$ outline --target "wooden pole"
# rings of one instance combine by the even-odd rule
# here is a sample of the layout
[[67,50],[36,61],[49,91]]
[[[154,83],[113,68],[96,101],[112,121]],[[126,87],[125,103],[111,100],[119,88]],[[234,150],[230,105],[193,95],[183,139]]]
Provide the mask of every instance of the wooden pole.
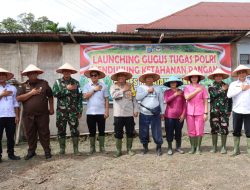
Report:
[[[20,137],[20,132],[22,121],[23,110],[23,106],[21,104],[20,109],[20,120],[18,124],[17,123],[16,136],[15,134],[16,139],[15,140],[15,144],[18,145]],[[19,62],[18,67],[18,72],[20,75],[22,70],[23,70],[22,65],[22,60],[21,56],[20,43],[19,41],[16,41],[18,50],[18,58]],[[23,76],[21,75],[21,82],[23,82]]]
[[23,107],[21,104],[20,109],[20,120],[18,124],[17,125],[16,136],[15,140],[15,144],[18,145],[19,144],[20,136],[20,132],[22,121],[23,111]]

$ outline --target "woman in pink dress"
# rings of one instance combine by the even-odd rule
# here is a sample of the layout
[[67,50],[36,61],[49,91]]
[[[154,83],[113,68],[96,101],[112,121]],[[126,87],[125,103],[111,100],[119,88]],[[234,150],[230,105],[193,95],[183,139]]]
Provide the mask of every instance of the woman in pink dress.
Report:
[[202,138],[204,134],[204,128],[206,119],[207,121],[208,107],[208,103],[207,101],[208,97],[208,93],[205,87],[199,84],[199,82],[205,78],[202,74],[195,70],[193,70],[183,78],[191,83],[185,87],[184,90],[184,94],[185,98],[187,101],[187,113],[186,117],[188,133],[190,139],[191,149],[189,153],[192,154],[197,153],[195,154],[199,154],[201,153],[201,149],[200,149]]

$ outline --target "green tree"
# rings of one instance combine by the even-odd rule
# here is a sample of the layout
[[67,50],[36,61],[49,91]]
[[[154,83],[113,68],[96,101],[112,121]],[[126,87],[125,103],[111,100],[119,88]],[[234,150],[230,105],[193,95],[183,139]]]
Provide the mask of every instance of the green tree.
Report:
[[71,22],[67,22],[66,26],[65,30],[66,28],[66,32],[74,32],[75,27],[74,24],[73,26]]
[[60,24],[58,23],[52,23],[46,27],[47,31],[53,32],[56,33],[62,32],[66,32],[66,28],[57,26]]
[[9,17],[5,19],[4,18],[0,24],[0,32],[46,32],[48,31],[57,33],[60,32],[73,32],[75,28],[75,27],[71,22],[67,22],[66,27],[59,27],[59,23],[56,23],[50,20],[45,16],[40,17],[36,19],[34,14],[30,13],[23,13],[19,15],[18,14],[17,20],[14,19]]
[[44,32],[46,31],[48,26],[54,23],[54,22],[50,20],[45,16],[41,17],[38,18],[38,19],[34,21],[30,27],[30,32]]
[[18,23],[18,21],[12,18],[8,17],[8,18],[2,20],[2,22],[1,22],[4,32],[14,32],[12,33],[19,32],[24,32],[25,30],[22,26],[22,25]]
[[35,20],[35,18],[34,14],[30,13],[26,14],[28,13],[23,13],[19,15],[18,16],[18,20],[19,24],[23,27],[25,32],[30,32],[30,29],[33,24]]
[[0,32],[4,32],[4,28],[1,22],[0,24]]

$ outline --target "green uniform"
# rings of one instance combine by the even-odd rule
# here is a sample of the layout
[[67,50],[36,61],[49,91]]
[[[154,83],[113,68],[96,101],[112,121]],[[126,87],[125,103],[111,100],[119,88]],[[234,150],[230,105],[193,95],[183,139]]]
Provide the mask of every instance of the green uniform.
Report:
[[224,82],[220,83],[214,82],[209,86],[208,90],[210,95],[210,117],[211,133],[213,134],[217,134],[219,133],[223,135],[227,135],[228,134],[229,116],[230,111],[231,113],[232,107],[232,100],[231,98],[227,98],[227,90],[225,91],[222,87],[222,85],[226,84]]
[[[65,80],[63,78],[56,80],[56,81],[53,87],[53,94],[57,99],[56,121],[56,125],[58,129],[58,137],[63,139],[66,135],[66,129],[67,123],[69,124],[72,138],[73,137],[77,137],[79,136],[78,125],[79,127],[78,114],[82,114],[82,100],[83,100],[81,91],[80,90],[80,86],[78,81],[72,78],[68,79],[70,80]],[[76,85],[78,89],[74,90],[67,90],[66,86],[71,84],[72,85]]]

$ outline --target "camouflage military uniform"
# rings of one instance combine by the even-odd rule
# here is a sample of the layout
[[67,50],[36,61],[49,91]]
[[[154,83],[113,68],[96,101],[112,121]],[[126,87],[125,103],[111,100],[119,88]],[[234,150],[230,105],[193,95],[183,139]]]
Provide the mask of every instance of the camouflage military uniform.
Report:
[[208,90],[210,95],[210,119],[211,133],[213,134],[217,134],[219,133],[223,135],[227,135],[228,133],[229,119],[229,113],[231,112],[232,108],[232,99],[227,98],[227,91],[223,90],[222,85],[226,85],[225,84],[224,82],[220,83],[214,82],[209,86]]
[[[77,137],[79,136],[78,125],[79,127],[78,114],[82,114],[82,93],[78,90],[80,89],[79,82],[71,77],[69,80],[65,80],[63,78],[56,80],[56,81],[53,87],[53,93],[57,100],[56,121],[56,125],[58,129],[58,137],[63,139],[66,135],[66,129],[67,123],[69,124],[71,132],[71,136],[73,137]],[[69,84],[73,85],[77,85],[77,89],[71,91],[66,88]]]

